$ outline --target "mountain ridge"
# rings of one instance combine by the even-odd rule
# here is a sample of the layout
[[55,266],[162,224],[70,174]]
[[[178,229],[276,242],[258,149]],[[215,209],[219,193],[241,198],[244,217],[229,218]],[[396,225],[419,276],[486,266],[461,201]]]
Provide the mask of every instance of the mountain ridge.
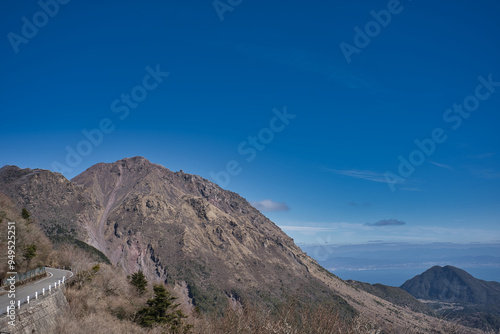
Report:
[[0,169],[0,190],[39,218],[39,224],[49,236],[57,237],[66,235],[83,240],[105,254],[113,265],[122,266],[128,274],[142,270],[148,278],[182,286],[186,295],[203,311],[219,310],[229,301],[271,306],[291,297],[297,297],[305,303],[332,303],[346,318],[360,314],[386,327],[401,328],[419,327],[426,331],[442,326],[436,319],[390,303],[378,297],[354,288],[325,269],[301,250],[283,231],[238,194],[226,190],[199,176],[169,170],[142,157],[132,157],[109,163],[98,163],[69,181],[60,174],[44,170],[21,169],[17,167],[4,167]]
[[[12,167],[0,170],[1,187],[44,220],[41,225],[50,233],[64,232],[85,241],[104,253],[113,264],[121,266],[130,274],[141,269],[150,280],[162,280],[169,283],[182,281],[202,309],[212,309],[224,301],[223,292],[229,295],[246,296],[272,304],[281,298],[281,290],[292,291],[302,290],[303,298],[309,294],[315,298],[337,300],[348,313],[354,313],[353,309],[339,297],[327,290],[323,283],[308,274],[308,265],[303,260],[307,257],[283,231],[237,194],[227,191],[200,177],[180,172],[173,172],[142,157],[134,157],[120,160],[114,163],[100,163],[91,167],[70,181],[49,171],[37,170],[22,170]],[[79,222],[74,224],[68,224],[68,220]],[[283,270],[276,271],[277,266]]]

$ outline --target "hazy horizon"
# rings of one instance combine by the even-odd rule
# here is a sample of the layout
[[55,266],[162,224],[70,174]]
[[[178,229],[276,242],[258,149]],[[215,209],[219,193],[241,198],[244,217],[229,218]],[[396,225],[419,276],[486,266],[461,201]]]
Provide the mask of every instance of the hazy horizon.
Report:
[[500,243],[488,244],[475,243],[463,244],[439,242],[424,244],[371,242],[373,243],[342,245],[320,244],[298,245],[309,255],[318,261],[318,263],[344,280],[351,279],[373,284],[378,283],[398,287],[408,280],[434,266],[443,266],[450,265],[464,270],[475,277],[487,281],[500,281]]

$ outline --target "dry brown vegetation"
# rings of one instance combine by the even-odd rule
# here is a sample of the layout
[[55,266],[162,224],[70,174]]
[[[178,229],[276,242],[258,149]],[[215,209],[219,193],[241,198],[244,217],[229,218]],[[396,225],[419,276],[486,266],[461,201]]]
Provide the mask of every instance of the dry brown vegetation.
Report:
[[[57,333],[65,334],[136,333],[169,333],[165,328],[159,327],[148,329],[139,326],[133,320],[137,311],[146,305],[146,300],[152,296],[152,283],[148,283],[148,290],[142,297],[129,282],[122,269],[106,265],[87,262],[87,270],[81,270],[79,274],[67,288],[65,294],[70,307],[59,317]],[[289,334],[316,333],[320,334],[335,333],[358,334],[379,333],[370,323],[359,318],[352,321],[344,321],[335,309],[322,306],[305,306],[292,299],[275,309],[266,309],[250,306],[228,306],[222,314],[203,315],[193,312],[188,318],[186,323],[194,326],[190,332],[194,334],[218,334],[239,333],[258,334],[262,333]],[[79,254],[75,251],[73,255],[81,259],[85,255]],[[168,289],[175,295],[173,289]]]
[[[57,333],[64,334],[89,334],[126,333],[170,334],[164,327],[144,328],[134,322],[135,314],[146,305],[146,301],[152,297],[152,287],[156,282],[148,282],[147,292],[141,296],[135,287],[131,285],[123,269],[97,262],[77,247],[65,246],[61,251],[60,263],[73,263],[79,267],[78,273],[65,292],[70,307],[59,317]],[[250,304],[243,305],[233,300],[221,313],[203,314],[192,311],[187,320],[187,324],[193,325],[190,334],[229,334],[233,333],[252,334],[329,334],[343,333],[348,334],[408,333],[410,334],[425,333],[421,328],[411,326],[395,331],[388,330],[385,323],[375,324],[362,316],[349,320],[341,317],[334,306],[304,304],[294,299],[289,299],[274,309],[255,306]],[[470,333],[463,326],[440,319],[440,331],[435,332],[462,334]],[[181,305],[182,310],[193,310],[189,305]],[[172,287],[166,287],[174,295],[178,295]]]
[[[2,251],[7,249],[8,222],[15,222],[15,242],[16,246],[15,253],[16,271],[20,273],[46,264],[52,251],[52,244],[41,230],[32,219],[26,219],[21,216],[22,208],[16,207],[8,197],[0,193],[0,244]],[[8,259],[8,255],[6,251],[0,252],[0,279],[3,279],[6,272],[11,270],[7,270]],[[23,257],[23,254],[30,245],[36,245],[36,256],[30,260]]]
[[[107,265],[89,262],[86,270],[82,270],[65,292],[70,307],[59,317],[57,333],[64,334],[87,334],[128,333],[171,334],[165,327],[143,328],[134,322],[135,313],[146,305],[146,300],[152,297],[152,282],[149,282],[147,292],[141,296],[130,283],[122,269]],[[359,317],[349,320],[342,318],[334,308],[323,305],[305,305],[294,299],[289,299],[284,303],[273,309],[228,302],[228,306],[223,312],[216,314],[200,314],[193,311],[186,321],[193,326],[190,333],[195,334],[333,334],[339,333],[350,334],[407,333],[411,334],[424,333],[422,329],[411,326],[397,331],[383,330],[384,324],[373,324],[365,318]],[[451,323],[441,319],[441,330],[435,332],[462,334],[471,333],[467,329],[455,323]],[[174,289],[169,288],[170,292],[175,295]]]
[[349,321],[341,318],[336,310],[322,306],[299,306],[294,300],[289,300],[274,310],[265,310],[254,307],[245,307],[236,309],[228,307],[222,316],[210,316],[199,319],[195,319],[195,334],[217,334],[228,333],[261,334],[273,333],[278,334],[332,334],[336,333],[355,334],[361,334],[380,333],[380,331],[367,321],[359,317]]

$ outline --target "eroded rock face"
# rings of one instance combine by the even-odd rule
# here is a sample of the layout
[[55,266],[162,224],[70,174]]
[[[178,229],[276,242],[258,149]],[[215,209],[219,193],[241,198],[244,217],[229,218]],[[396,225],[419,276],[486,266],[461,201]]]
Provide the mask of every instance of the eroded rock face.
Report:
[[58,174],[42,170],[22,170],[16,167],[5,167],[0,170],[0,189],[43,219],[41,226],[51,234],[64,229],[102,251],[114,265],[122,266],[129,274],[142,270],[151,282],[159,280],[185,287],[194,301],[202,308],[208,309],[225,304],[228,298],[236,296],[270,304],[283,300],[285,294],[300,294],[308,298],[322,300],[335,298],[334,294],[321,282],[309,273],[309,266],[317,264],[299,249],[287,235],[239,195],[222,189],[213,183],[198,176],[168,170],[141,157],[122,159],[114,163],[98,163],[70,181]]
[[0,169],[0,191],[8,196],[20,206],[25,208],[38,218],[37,222],[49,236],[57,236],[61,237],[78,235],[86,239],[87,232],[82,221],[92,219],[99,207],[84,196],[83,188],[71,182],[60,174],[40,169],[21,169],[15,166],[5,166]]
[[285,301],[288,296],[315,303],[334,303],[343,315],[353,315],[357,311],[374,322],[396,332],[417,328],[420,332],[445,333],[444,322],[396,305],[347,284],[323,268],[299,249],[289,237],[238,194],[225,190],[198,176],[168,170],[141,157],[122,159],[114,163],[98,163],[70,181],[59,174],[44,170],[21,169],[14,166],[6,166],[0,169],[0,191],[8,196],[20,207],[26,207],[49,236],[62,237],[69,235],[93,245],[107,256],[113,264],[123,267],[129,275],[141,269],[150,282],[161,281],[174,285],[182,299],[190,299],[193,305],[205,311],[225,307],[228,301],[234,305],[251,302],[261,306],[268,306]]

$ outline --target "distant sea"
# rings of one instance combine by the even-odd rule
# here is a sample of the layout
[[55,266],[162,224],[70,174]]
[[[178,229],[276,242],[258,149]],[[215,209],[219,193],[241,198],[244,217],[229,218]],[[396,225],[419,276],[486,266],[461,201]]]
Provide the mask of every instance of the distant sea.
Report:
[[388,243],[380,242],[376,243],[345,245],[326,244],[320,245],[300,245],[303,250],[317,260],[319,264],[344,280],[350,279],[373,284],[378,283],[391,286],[400,286],[406,281],[434,266],[452,265],[466,271],[478,279],[500,282],[500,243],[491,243],[487,244],[477,243],[465,244],[443,243],[420,244],[398,243]]
[[[331,272],[342,279],[346,280],[350,279],[374,284],[379,283],[386,285],[399,287],[406,281],[430,268],[420,268],[418,269],[380,269],[374,270],[370,269],[366,270],[335,270]],[[500,268],[459,268],[466,271],[475,277],[487,281],[495,281],[500,282]]]

